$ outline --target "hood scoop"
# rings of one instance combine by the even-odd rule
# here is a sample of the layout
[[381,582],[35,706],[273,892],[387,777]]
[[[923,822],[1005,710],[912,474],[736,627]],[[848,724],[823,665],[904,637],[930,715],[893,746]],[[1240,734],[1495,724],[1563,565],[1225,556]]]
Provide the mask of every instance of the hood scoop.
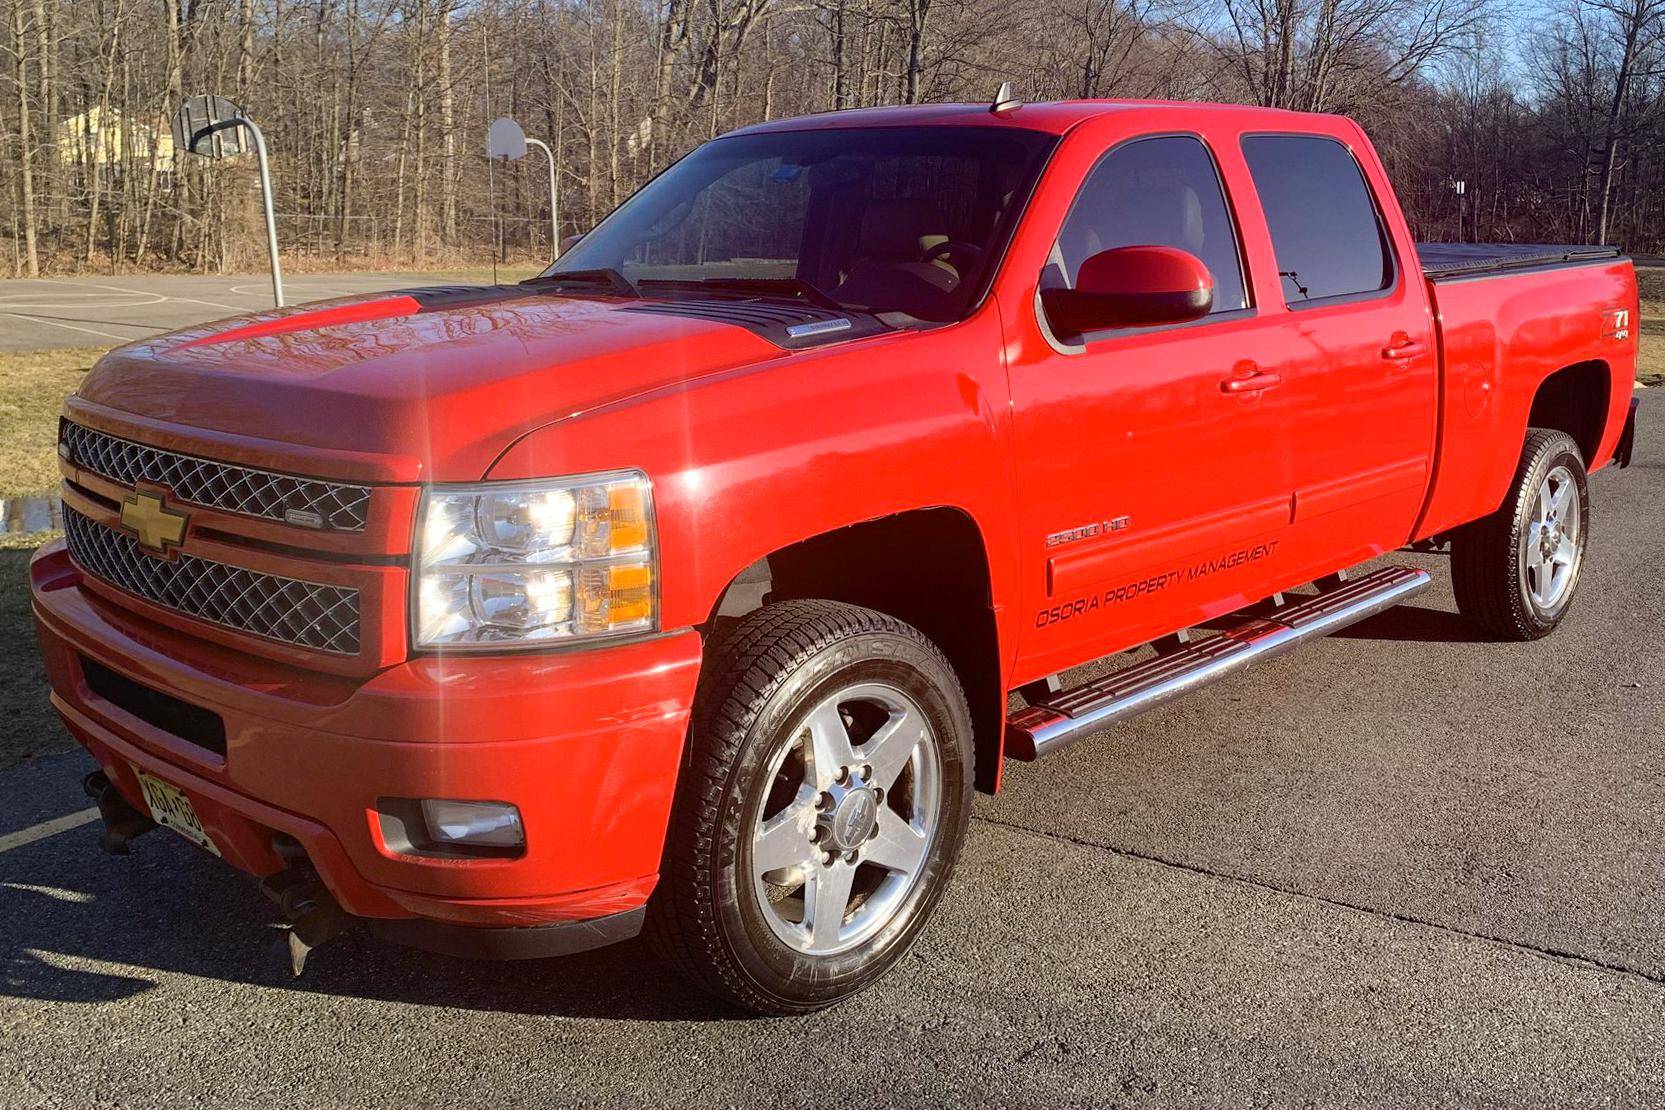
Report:
[[474,307],[514,299],[524,295],[523,291],[503,286],[453,286],[424,287],[395,291],[377,299],[307,308],[261,319],[251,324],[197,337],[177,346],[182,349],[317,330],[337,326],[401,318],[423,313]]
[[829,309],[814,305],[771,300],[710,298],[702,297],[638,303],[625,306],[621,311],[666,316],[677,316],[741,326],[782,349],[797,350],[874,335],[892,329],[876,317],[859,311]]
[[420,304],[411,296],[400,295],[381,299],[298,311],[261,319],[247,325],[196,337],[178,345],[177,350],[321,329],[327,327],[389,319],[411,315],[421,310]]

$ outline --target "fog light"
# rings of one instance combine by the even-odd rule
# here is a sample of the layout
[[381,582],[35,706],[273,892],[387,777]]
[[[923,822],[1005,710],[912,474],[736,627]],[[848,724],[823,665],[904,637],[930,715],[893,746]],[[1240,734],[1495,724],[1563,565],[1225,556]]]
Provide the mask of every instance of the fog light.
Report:
[[430,837],[436,845],[459,845],[518,848],[524,846],[525,838],[520,815],[516,806],[504,802],[422,799],[421,804],[422,815]]

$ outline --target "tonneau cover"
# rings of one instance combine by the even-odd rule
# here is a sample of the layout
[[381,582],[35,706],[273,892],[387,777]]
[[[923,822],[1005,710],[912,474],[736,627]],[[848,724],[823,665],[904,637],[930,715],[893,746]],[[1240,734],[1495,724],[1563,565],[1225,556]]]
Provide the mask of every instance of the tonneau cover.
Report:
[[1564,263],[1574,263],[1618,257],[1621,250],[1613,246],[1495,243],[1417,243],[1420,264],[1429,278],[1473,276],[1489,272]]

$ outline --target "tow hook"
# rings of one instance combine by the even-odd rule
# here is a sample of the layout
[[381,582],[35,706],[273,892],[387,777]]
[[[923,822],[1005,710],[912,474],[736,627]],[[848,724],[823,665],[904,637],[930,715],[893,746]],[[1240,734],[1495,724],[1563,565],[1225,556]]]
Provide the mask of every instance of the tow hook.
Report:
[[351,923],[351,919],[336,902],[315,872],[305,866],[292,866],[261,880],[261,890],[277,904],[289,923],[288,944],[292,976],[298,977],[302,974],[310,952],[334,938]]
[[156,824],[150,817],[138,811],[126,801],[101,769],[90,773],[83,779],[83,788],[88,797],[94,800],[100,812],[104,826],[101,838],[101,849],[112,855],[129,855],[128,843],[134,838],[155,828]]

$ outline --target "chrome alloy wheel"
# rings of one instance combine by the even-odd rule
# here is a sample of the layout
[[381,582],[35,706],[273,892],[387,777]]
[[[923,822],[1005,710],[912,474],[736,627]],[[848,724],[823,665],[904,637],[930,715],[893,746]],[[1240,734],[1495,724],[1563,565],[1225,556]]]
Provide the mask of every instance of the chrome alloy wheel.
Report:
[[1520,565],[1523,583],[1534,606],[1541,612],[1552,612],[1568,594],[1576,580],[1582,553],[1581,535],[1582,519],[1577,485],[1569,469],[1562,465],[1554,468],[1545,476],[1536,493],[1526,529],[1521,532]]
[[886,683],[861,683],[840,690],[815,705],[768,765],[769,793],[759,811],[752,833],[750,871],[763,915],[779,939],[797,951],[822,957],[851,949],[876,935],[895,915],[917,883],[934,842],[942,810],[942,768],[924,713],[906,693]]

